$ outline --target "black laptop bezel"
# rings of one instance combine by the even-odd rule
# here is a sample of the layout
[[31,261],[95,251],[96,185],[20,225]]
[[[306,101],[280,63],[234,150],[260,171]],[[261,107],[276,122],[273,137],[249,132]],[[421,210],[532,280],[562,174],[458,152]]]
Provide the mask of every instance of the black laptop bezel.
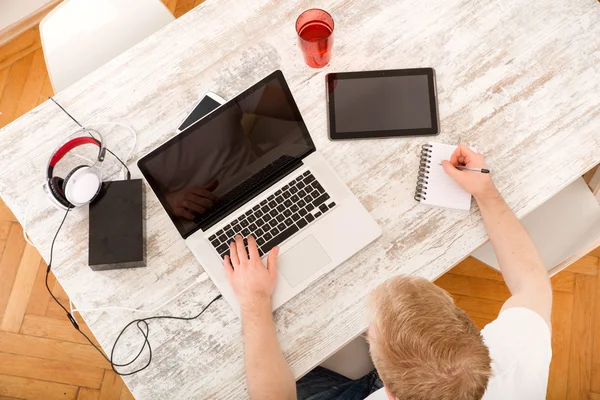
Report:
[[[434,68],[415,68],[413,69],[406,69],[384,70],[353,72],[331,73],[326,75],[327,112],[328,120],[328,133],[330,140],[363,139],[393,137],[422,136],[427,135],[439,135],[439,114],[437,96],[435,72]],[[415,75],[427,76],[428,82],[429,101],[431,120],[431,128],[386,130],[362,131],[352,132],[337,132],[335,121],[335,85],[338,80],[345,80],[399,76],[413,76]]]
[[[146,164],[162,152],[167,147],[176,142],[182,141],[198,127],[203,125],[222,114],[230,107],[234,106],[237,101],[253,93],[257,89],[276,78],[281,86],[285,94],[305,140],[309,149],[305,154],[300,155],[296,161],[289,164],[272,176],[268,180],[257,186],[255,190],[241,197],[226,208],[215,214],[202,223],[204,230],[208,230],[257,196],[266,189],[287,176],[291,172],[302,165],[302,160],[312,153],[316,151],[316,147],[312,139],[288,85],[281,70],[277,70],[225,103],[208,115],[194,123],[141,158],[137,162],[138,167],[165,210],[169,209],[166,201],[157,189],[159,185],[150,174]],[[190,236],[202,228],[200,223],[183,235],[169,214],[170,218],[184,239]]]

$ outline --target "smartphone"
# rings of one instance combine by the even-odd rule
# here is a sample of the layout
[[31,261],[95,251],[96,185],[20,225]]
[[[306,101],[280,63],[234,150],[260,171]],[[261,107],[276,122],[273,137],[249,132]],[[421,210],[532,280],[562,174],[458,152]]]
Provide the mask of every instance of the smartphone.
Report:
[[223,98],[212,92],[207,92],[201,100],[194,107],[192,112],[188,115],[177,129],[177,133],[179,133],[199,120],[218,108],[218,107],[226,102]]

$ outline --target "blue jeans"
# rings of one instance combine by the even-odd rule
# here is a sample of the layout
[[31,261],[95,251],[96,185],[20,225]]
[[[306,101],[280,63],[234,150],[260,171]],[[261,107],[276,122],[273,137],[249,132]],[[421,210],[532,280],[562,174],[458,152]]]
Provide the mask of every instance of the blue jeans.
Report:
[[363,400],[375,391],[383,387],[383,384],[375,370],[357,380],[352,380],[346,377],[322,367],[317,367],[302,378],[296,383],[298,400],[327,400],[331,399],[352,400]]

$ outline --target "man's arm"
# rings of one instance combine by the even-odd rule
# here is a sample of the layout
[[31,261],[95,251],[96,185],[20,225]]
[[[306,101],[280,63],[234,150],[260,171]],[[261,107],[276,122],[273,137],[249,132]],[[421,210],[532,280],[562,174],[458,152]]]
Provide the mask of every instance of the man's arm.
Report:
[[245,248],[242,239],[239,235],[230,247],[231,257],[226,256],[224,265],[231,284],[240,304],[242,319],[244,342],[246,375],[251,399],[266,400],[296,400],[296,391],[295,380],[283,355],[277,339],[275,327],[272,317],[271,304],[271,298],[275,285],[277,274],[276,260],[278,253],[278,246],[269,253],[266,269],[261,261],[256,243],[253,237],[248,237],[248,253]]
[[538,313],[550,327],[551,319],[552,291],[548,275],[541,258],[528,233],[502,198],[492,181],[489,175],[471,171],[460,171],[454,167],[461,164],[472,168],[487,168],[482,155],[475,152],[461,144],[452,156],[450,161],[444,161],[442,164],[447,174],[451,176],[466,190],[474,196],[479,206],[486,229],[498,260],[501,272],[512,295],[503,305],[502,310],[512,307],[526,307]]

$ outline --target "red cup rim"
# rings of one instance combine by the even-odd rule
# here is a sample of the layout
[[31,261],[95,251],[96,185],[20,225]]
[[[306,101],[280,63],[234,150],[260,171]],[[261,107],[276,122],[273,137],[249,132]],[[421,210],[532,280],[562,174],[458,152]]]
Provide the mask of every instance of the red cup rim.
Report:
[[331,29],[331,33],[325,38],[322,40],[328,39],[333,33],[335,25],[335,22],[333,18],[330,13],[322,9],[318,8],[312,8],[304,10],[299,16],[298,16],[295,24],[296,28],[297,35],[299,35],[300,36],[298,28],[298,21],[302,15],[310,11],[319,11],[323,12],[328,15],[331,19],[332,23]]

